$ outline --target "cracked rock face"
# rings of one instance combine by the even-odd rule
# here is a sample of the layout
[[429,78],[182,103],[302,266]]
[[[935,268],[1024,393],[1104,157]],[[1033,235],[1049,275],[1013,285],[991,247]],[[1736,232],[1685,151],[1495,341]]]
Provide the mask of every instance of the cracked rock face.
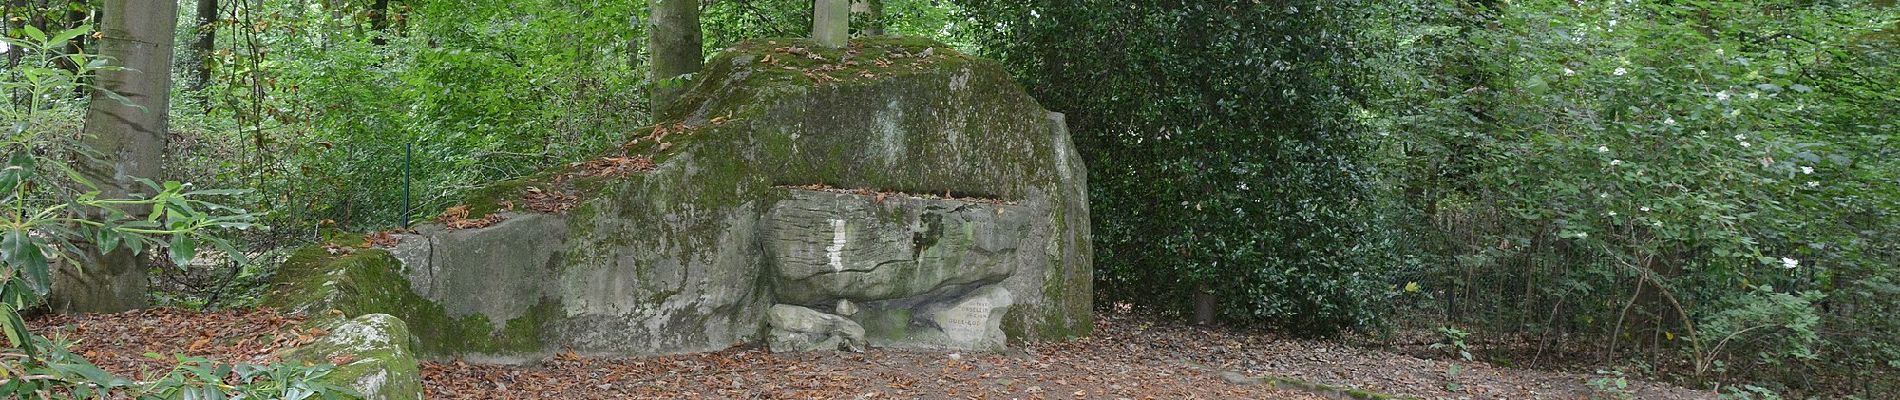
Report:
[[912,297],[950,286],[998,283],[1013,274],[1019,264],[1018,246],[1029,238],[1032,214],[1022,207],[974,203],[952,200],[899,197],[880,200],[863,195],[797,190],[790,190],[767,217],[770,232],[767,236],[777,302],[795,304],[827,304],[840,299],[864,302]]
[[[665,146],[646,144],[653,168],[624,174],[579,176],[563,169],[529,180],[497,183],[467,200],[470,220],[497,212],[504,217],[491,227],[457,230],[425,225],[389,249],[368,249],[338,256],[315,246],[287,262],[272,303],[301,310],[318,302],[351,315],[386,313],[410,322],[423,357],[498,362],[530,361],[561,351],[604,356],[653,355],[722,350],[738,343],[765,341],[786,350],[853,348],[858,345],[927,349],[995,350],[1014,339],[1058,340],[1086,335],[1092,327],[1092,265],[1085,169],[1073,148],[1062,115],[1044,110],[996,63],[957,53],[942,44],[922,39],[874,38],[853,43],[861,58],[901,52],[907,65],[818,82],[776,63],[790,58],[768,57],[790,43],[833,61],[844,56],[794,38],[745,42],[707,63],[696,84],[662,120],[667,136],[646,129],[630,137],[664,137]],[[523,202],[528,189],[573,197],[572,207],[557,214],[496,211]],[[826,186],[870,190],[851,194],[796,188]],[[984,200],[953,199],[907,193],[955,194]]]

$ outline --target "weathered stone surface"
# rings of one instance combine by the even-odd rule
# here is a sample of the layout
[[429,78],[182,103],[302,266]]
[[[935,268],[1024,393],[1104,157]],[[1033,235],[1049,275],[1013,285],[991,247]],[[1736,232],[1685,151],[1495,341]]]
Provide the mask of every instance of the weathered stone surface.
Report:
[[[403,238],[395,248],[332,255],[313,245],[288,261],[270,300],[281,307],[317,311],[334,308],[349,314],[388,313],[409,321],[425,357],[518,362],[566,350],[595,355],[651,355],[718,350],[771,337],[769,310],[777,303],[860,324],[873,344],[914,348],[995,349],[1011,338],[1050,340],[1085,335],[1091,327],[1091,267],[1085,175],[1059,114],[1044,111],[997,64],[963,55],[928,40],[878,38],[854,44],[857,60],[891,59],[894,65],[861,62],[817,80],[797,70],[843,59],[844,54],[799,38],[745,42],[709,62],[693,89],[662,116],[665,146],[645,139],[627,149],[656,161],[651,171],[600,177],[559,169],[531,179],[495,184],[468,199],[472,219],[499,212],[529,189],[578,195],[577,206],[557,216],[518,211],[492,227],[451,231],[429,226]],[[789,189],[813,183],[914,195],[868,195]],[[777,48],[808,48],[814,57],[793,57]],[[942,194],[995,200],[979,202],[922,196]],[[659,136],[649,129],[631,137]]]
[[778,301],[796,304],[824,304],[840,299],[875,301],[915,296],[947,286],[999,282],[1013,274],[1019,264],[1043,265],[1046,261],[1019,257],[1018,245],[1031,242],[1029,229],[1035,216],[1022,207],[974,203],[964,201],[893,196],[880,200],[870,196],[790,189],[767,217],[771,233],[767,239],[776,273],[774,284]]
[[507,321],[521,317],[543,302],[552,300],[551,279],[561,265],[567,226],[565,219],[557,215],[504,213],[506,219],[491,228],[447,231],[437,226],[423,226],[417,235],[404,235],[390,253],[400,261],[412,290],[421,296],[442,305],[451,317],[484,315],[497,330]]
[[837,315],[823,313],[812,309],[791,305],[779,304],[772,307],[768,314],[768,323],[771,328],[767,341],[771,350],[775,352],[800,352],[845,350],[861,352],[864,348],[865,330],[853,321]]
[[367,314],[348,320],[340,320],[328,328],[330,334],[315,342],[289,351],[284,355],[287,360],[321,363],[342,362],[323,379],[328,383],[351,388],[367,400],[423,399],[423,392],[417,361],[410,347],[413,339],[404,320],[385,314]]
[[998,284],[973,288],[953,288],[944,292],[912,298],[866,304],[863,310],[853,319],[865,327],[868,342],[876,347],[986,351],[1002,350],[1008,342],[1002,327],[1006,314],[1015,303],[1012,292]]

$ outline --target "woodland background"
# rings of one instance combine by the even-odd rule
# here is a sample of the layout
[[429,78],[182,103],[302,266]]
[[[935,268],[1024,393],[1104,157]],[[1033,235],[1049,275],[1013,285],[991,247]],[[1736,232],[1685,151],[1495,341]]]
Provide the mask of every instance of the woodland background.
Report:
[[[1450,356],[1516,366],[1603,369],[1750,396],[1892,396],[1900,385],[1900,126],[1900,11],[1889,1],[1769,0],[1723,1],[1414,0],[1332,1],[881,0],[854,14],[854,34],[923,35],[1007,64],[1046,108],[1065,113],[1090,171],[1099,298],[1178,318],[1377,344],[1422,339],[1445,344]],[[284,250],[344,232],[378,231],[427,220],[480,186],[595,155],[650,122],[649,90],[692,83],[652,78],[644,2],[591,0],[180,0],[163,173],[154,179],[228,190],[163,189],[182,198],[217,198],[180,213],[242,216],[126,239],[172,249],[150,253],[153,305],[213,310],[251,307]],[[15,217],[84,202],[85,189],[59,173],[61,151],[83,152],[88,73],[111,69],[64,56],[92,52],[101,0],[5,1],[7,107],[9,164],[39,175],[3,179]],[[810,0],[706,0],[699,5],[706,54],[749,38],[805,36],[810,28]],[[35,68],[71,71],[65,91],[36,89]],[[9,249],[50,228],[14,220],[7,232]],[[67,189],[35,196],[30,182]],[[32,262],[13,250],[8,272]],[[176,247],[229,250],[214,256]]]

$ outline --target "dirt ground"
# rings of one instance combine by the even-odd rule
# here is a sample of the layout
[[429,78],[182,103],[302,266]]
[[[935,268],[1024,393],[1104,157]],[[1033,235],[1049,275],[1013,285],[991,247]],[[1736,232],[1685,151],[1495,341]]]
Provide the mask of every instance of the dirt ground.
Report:
[[[1426,359],[1391,351],[1360,348],[1330,342],[1288,339],[1257,332],[1191,327],[1127,313],[1102,312],[1092,337],[1066,343],[1027,343],[1000,354],[934,353],[876,350],[860,353],[773,354],[752,346],[715,353],[631,359],[591,359],[562,354],[528,366],[474,365],[455,361],[422,363],[423,378],[430,398],[439,399],[1033,399],[1337,399],[1393,397],[1435,399],[1575,399],[1632,397],[1646,399],[1715,398],[1713,393],[1633,380],[1624,394],[1592,389],[1589,375],[1493,367],[1485,364]],[[106,315],[45,317],[33,321],[34,330],[77,340],[74,349],[109,371],[126,376],[165,367],[163,362],[146,359],[145,353],[198,355],[226,361],[269,362],[271,350],[310,341],[317,332],[296,327],[301,318],[262,311],[201,314],[170,309]]]

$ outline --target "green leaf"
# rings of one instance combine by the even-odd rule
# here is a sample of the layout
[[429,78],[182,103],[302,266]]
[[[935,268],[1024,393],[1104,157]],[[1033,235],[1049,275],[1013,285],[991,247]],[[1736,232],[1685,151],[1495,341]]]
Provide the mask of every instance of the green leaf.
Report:
[[122,234],[108,226],[100,229],[95,239],[95,243],[99,250],[107,252],[111,251],[117,248],[123,238]]
[[173,262],[181,266],[188,264],[196,254],[196,241],[186,234],[181,233],[174,234],[168,250]]
[[90,26],[81,26],[76,28],[65,30],[53,36],[49,42],[54,43],[63,43],[88,33],[92,30]]
[[45,295],[50,289],[50,273],[47,260],[40,246],[28,234],[25,230],[13,230],[5,233],[4,239],[0,239],[0,258],[4,258],[5,262],[23,272],[23,278],[36,295]]
[[18,184],[31,180],[35,171],[36,161],[28,151],[15,151],[9,155],[3,170],[0,170],[0,190],[13,191]]
[[227,255],[230,260],[240,265],[248,262],[248,257],[229,242],[221,238],[212,237],[207,239],[218,249]]
[[212,196],[239,195],[248,193],[252,190],[244,189],[209,189],[207,190],[200,190],[183,193],[187,196]]
[[23,317],[10,305],[0,305],[0,331],[3,331],[10,345],[22,349],[30,359],[36,356],[35,346],[31,342],[31,333],[25,325]]
[[40,43],[46,43],[48,38],[43,31],[27,23],[22,29],[24,35]]

